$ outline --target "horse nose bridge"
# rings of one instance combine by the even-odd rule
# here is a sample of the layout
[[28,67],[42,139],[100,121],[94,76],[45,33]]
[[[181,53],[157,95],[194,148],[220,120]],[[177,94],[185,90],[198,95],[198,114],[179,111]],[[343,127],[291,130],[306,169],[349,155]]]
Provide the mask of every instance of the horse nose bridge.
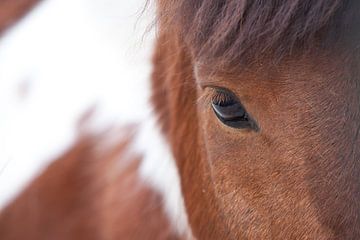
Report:
[[351,149],[351,153],[350,157],[355,158],[359,158],[360,160],[360,147],[359,149],[360,143],[360,92],[359,88],[360,88],[359,84],[356,84],[356,86],[354,89],[354,96],[350,104],[349,105],[350,110],[350,114],[348,114],[353,116],[352,118],[350,115],[350,120],[349,122],[350,128],[349,143],[348,141],[349,146]]
[[348,120],[344,123],[345,127],[339,131],[339,135],[335,137],[337,142],[334,154],[331,158],[338,167],[341,166],[338,170],[347,175],[348,180],[355,178],[357,179],[356,184],[354,182],[354,186],[357,185],[356,189],[359,190],[360,184],[360,121],[360,117],[359,110],[353,110],[348,116]]
[[[360,155],[360,147],[359,149],[360,144],[359,140],[360,126],[360,121],[358,121],[354,136],[353,137],[351,145],[351,153],[350,157],[356,158],[357,155]],[[359,157],[360,159],[360,156]]]
[[319,132],[322,137],[317,142],[319,145],[323,156],[328,160],[327,164],[331,165],[333,164],[338,166],[349,167],[353,166],[360,169],[360,96],[356,96],[353,91],[351,95],[345,96],[341,99],[333,99],[338,103],[333,105],[325,115],[322,127]]

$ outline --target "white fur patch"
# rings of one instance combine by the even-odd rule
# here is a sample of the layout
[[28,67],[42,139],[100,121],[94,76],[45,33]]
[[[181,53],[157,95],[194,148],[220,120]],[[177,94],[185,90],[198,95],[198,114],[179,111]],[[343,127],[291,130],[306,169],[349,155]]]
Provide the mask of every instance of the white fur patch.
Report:
[[7,204],[36,176],[55,158],[71,146],[77,138],[77,122],[84,112],[96,104],[96,119],[89,130],[97,132],[111,125],[126,124],[140,121],[144,117],[142,113],[146,110],[146,81],[150,73],[151,66],[149,61],[151,53],[153,32],[148,33],[144,38],[144,33],[153,20],[152,13],[139,16],[145,0],[122,1],[118,0],[47,0],[41,2],[36,8],[13,28],[0,38],[0,205],[0,209]]
[[136,144],[135,146],[136,150],[143,154],[143,161],[140,167],[140,175],[144,180],[162,194],[164,201],[164,207],[173,226],[181,236],[185,236],[188,239],[193,239],[191,230],[189,226],[188,219],[181,190],[180,179],[176,164],[169,147],[161,133],[154,116],[152,115],[143,122],[136,140]]
[[[48,0],[39,5],[35,10],[0,40],[0,112],[3,117],[0,123],[0,181],[8,184],[0,184],[0,208],[7,203],[35,176],[55,157],[70,146],[75,138],[76,124],[79,116],[96,102],[103,117],[94,124],[100,129],[110,123],[123,123],[145,119],[136,142],[136,151],[145,155],[140,169],[141,177],[163,195],[165,209],[178,233],[190,239],[192,235],[189,225],[180,186],[180,180],[176,165],[170,150],[159,130],[154,117],[144,118],[142,110],[149,109],[142,105],[147,93],[147,86],[144,82],[150,71],[149,59],[151,40],[144,44],[141,40],[142,34],[152,18],[144,26],[137,24],[137,32],[133,29],[137,18],[135,13],[142,8],[143,0],[122,1],[116,0]],[[24,81],[30,85],[30,91],[25,101],[19,101],[13,94],[17,85]]]

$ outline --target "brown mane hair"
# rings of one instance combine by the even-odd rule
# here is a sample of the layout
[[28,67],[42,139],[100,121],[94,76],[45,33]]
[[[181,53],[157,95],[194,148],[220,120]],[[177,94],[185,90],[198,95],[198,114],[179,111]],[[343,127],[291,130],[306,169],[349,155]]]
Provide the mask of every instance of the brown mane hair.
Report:
[[215,59],[217,64],[221,63],[232,66],[261,58],[265,55],[274,57],[277,61],[294,52],[303,53],[311,50],[328,49],[345,46],[354,48],[358,46],[359,35],[354,36],[354,29],[360,24],[360,17],[356,10],[359,9],[359,2],[352,0],[300,0],[290,1],[236,0],[182,0],[164,2],[165,10],[160,17],[167,18],[169,24],[177,24],[184,40],[191,48],[193,55],[200,60],[209,59]]

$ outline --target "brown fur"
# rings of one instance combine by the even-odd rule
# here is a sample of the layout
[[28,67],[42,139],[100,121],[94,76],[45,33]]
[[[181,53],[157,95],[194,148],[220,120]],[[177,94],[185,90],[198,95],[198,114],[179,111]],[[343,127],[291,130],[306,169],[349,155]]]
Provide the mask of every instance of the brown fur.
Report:
[[[311,8],[310,15],[295,14],[283,32],[279,33],[281,25],[275,25],[267,30],[261,41],[246,45],[256,33],[276,20],[276,14],[264,19],[257,19],[264,11],[277,12],[284,5],[291,7],[304,1],[217,1],[213,0],[168,2],[159,0],[158,14],[160,18],[159,34],[154,61],[155,67],[153,78],[153,101],[165,134],[171,144],[182,179],[182,187],[191,227],[197,239],[360,239],[360,151],[359,147],[360,98],[358,41],[353,36],[359,36],[359,29],[351,26],[357,26],[358,16],[348,13],[360,11],[357,1],[305,1],[310,6],[317,6],[322,8]],[[209,100],[213,87],[226,87],[236,94],[260,126],[259,132],[232,129],[222,124],[214,115]],[[246,17],[236,15],[237,32],[229,38],[212,35],[221,31],[228,33],[233,22],[223,9],[234,10],[246,9],[247,3],[259,4],[258,8],[247,11]],[[230,57],[231,61],[227,61],[227,57],[237,55],[246,56],[244,47],[252,52],[268,48],[269,53],[255,56],[244,65]],[[327,48],[314,48],[307,52],[301,44],[314,36],[317,43],[328,43]],[[331,34],[334,22],[339,24],[352,23],[334,40]],[[277,48],[286,49],[290,45],[295,51],[289,51],[279,59],[276,55]],[[296,28],[304,34],[297,44],[284,40],[297,38]],[[246,27],[247,20],[255,24],[254,28]],[[313,23],[306,28],[300,28],[309,21]],[[349,43],[338,39],[353,39]],[[335,49],[339,42],[343,44],[341,48]],[[322,12],[323,7],[331,10]],[[245,42],[245,46],[235,44]],[[224,69],[223,61],[228,63]],[[302,11],[294,7],[295,12]]]
[[83,137],[70,150],[58,159],[21,194],[11,205],[4,209],[0,216],[0,239],[5,240],[27,239],[31,240],[50,239],[97,239],[177,239],[162,210],[161,197],[144,184],[140,179],[137,172],[138,164],[141,158],[134,156],[130,159],[126,159],[127,143],[118,143],[114,146],[98,149],[107,138],[101,138]]
[[33,7],[41,0],[0,0],[0,37],[4,32],[6,30],[14,24],[27,13]]

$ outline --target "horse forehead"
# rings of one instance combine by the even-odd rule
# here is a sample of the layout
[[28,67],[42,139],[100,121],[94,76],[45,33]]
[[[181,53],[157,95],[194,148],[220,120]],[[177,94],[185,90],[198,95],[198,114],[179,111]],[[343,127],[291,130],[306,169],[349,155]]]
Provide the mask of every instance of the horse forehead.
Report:
[[[202,62],[194,63],[194,74],[197,84],[204,85],[214,85],[229,84],[235,88],[250,85],[253,87],[264,87],[264,88],[288,85],[292,85],[304,88],[312,87],[312,84],[320,84],[324,86],[334,84],[347,84],[346,78],[350,78],[350,70],[347,66],[349,65],[345,55],[336,59],[332,55],[320,54],[319,52],[319,56],[305,55],[286,59],[280,62],[273,61],[271,58],[265,58],[248,65],[234,67],[230,66],[224,66],[213,64],[209,64]],[[298,84],[301,83],[310,83],[308,84]]]

